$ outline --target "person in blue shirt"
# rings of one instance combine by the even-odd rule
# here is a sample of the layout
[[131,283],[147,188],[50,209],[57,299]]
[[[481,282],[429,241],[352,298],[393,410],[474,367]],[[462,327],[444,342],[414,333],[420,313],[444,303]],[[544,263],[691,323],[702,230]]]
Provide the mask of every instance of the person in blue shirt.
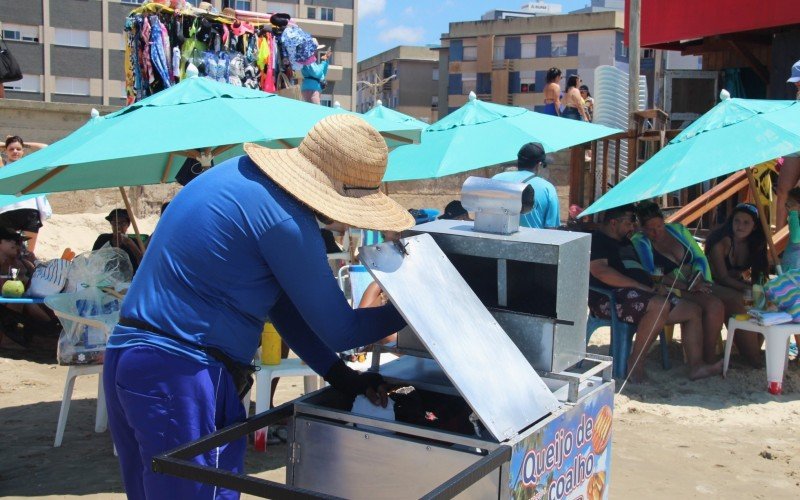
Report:
[[[329,61],[332,54],[332,50],[319,56],[319,61],[305,66],[301,69],[301,74],[303,78],[301,86],[301,93],[304,101],[315,104],[320,104],[320,94],[327,84],[326,77],[329,65]],[[318,51],[324,49],[326,45],[319,45],[316,39],[313,39]]]
[[522,182],[531,185],[534,190],[534,207],[531,212],[520,216],[520,226],[535,228],[556,228],[561,225],[557,192],[553,184],[539,175],[546,170],[546,157],[544,149],[540,143],[531,142],[522,146],[518,153],[517,170],[504,172],[494,175],[493,179],[508,182]]
[[[290,348],[335,389],[351,397],[363,393],[375,404],[387,405],[386,385],[379,374],[355,372],[344,364],[335,352],[370,344],[404,327],[405,322],[391,303],[381,307],[353,310],[348,304],[328,266],[319,224],[334,221],[355,227],[400,232],[415,224],[407,211],[378,190],[387,164],[387,147],[381,135],[362,119],[351,115],[336,115],[320,120],[296,149],[274,150],[246,143],[244,155],[227,161],[202,174],[180,191],[164,214],[123,303],[119,322],[108,340],[103,373],[111,433],[118,452],[127,496],[132,499],[237,497],[239,493],[151,471],[152,457],[247,418],[240,398],[248,391],[249,370],[266,320],[272,322]],[[193,459],[204,465],[241,473],[244,465],[245,442],[244,437]]]

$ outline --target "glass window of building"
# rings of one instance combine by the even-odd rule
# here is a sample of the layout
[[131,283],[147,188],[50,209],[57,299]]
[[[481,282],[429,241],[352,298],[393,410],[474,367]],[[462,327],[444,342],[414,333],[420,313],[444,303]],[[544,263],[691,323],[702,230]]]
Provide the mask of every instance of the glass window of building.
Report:
[[520,71],[520,87],[519,92],[521,93],[536,92],[535,81],[535,71]]
[[551,57],[566,57],[568,53],[567,35],[553,35],[551,39]]
[[493,61],[503,61],[505,58],[505,37],[496,36],[494,40],[493,55]]
[[462,73],[462,94],[469,94],[470,91],[475,92],[477,84],[477,73]]
[[477,46],[473,46],[469,47],[465,46],[463,49],[463,61],[477,61]]
[[432,72],[432,78],[434,81],[438,81],[440,77],[439,70],[439,68],[434,68]]
[[290,3],[285,2],[269,1],[267,3],[267,13],[286,13],[293,17],[298,17],[298,11],[297,13],[298,5]]
[[307,10],[307,18],[310,19],[316,19],[316,8],[314,7],[308,7]]
[[236,0],[234,3],[234,8],[237,10],[244,10],[248,11],[252,10],[252,4],[251,0]]
[[41,92],[41,77],[38,75],[23,74],[22,79],[14,82],[9,82],[3,83],[3,87],[5,90],[21,92],[29,92],[36,93]]
[[9,23],[4,23],[2,26],[2,38],[8,40],[37,43],[39,42],[39,32],[38,27],[34,26],[13,24]]
[[83,30],[78,30],[62,28],[55,28],[54,33],[54,40],[56,45],[79,47],[89,47],[89,31]]
[[55,92],[59,94],[80,95],[88,96],[90,93],[90,80],[87,78],[81,78],[63,77],[55,76]]
[[334,9],[332,8],[320,7],[320,20],[329,21],[333,21],[334,19]]

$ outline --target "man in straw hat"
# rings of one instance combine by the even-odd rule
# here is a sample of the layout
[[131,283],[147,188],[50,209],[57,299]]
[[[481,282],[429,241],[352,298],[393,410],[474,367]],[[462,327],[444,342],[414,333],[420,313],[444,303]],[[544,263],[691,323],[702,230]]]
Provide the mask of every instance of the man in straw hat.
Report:
[[[382,137],[362,119],[349,115],[333,115],[319,122],[296,149],[273,150],[246,143],[246,156],[231,159],[202,174],[175,197],[161,220],[121,309],[120,320],[109,339],[104,366],[104,377],[112,436],[118,452],[127,494],[132,498],[207,498],[221,492],[212,486],[153,473],[150,464],[153,456],[246,418],[241,399],[265,321],[272,321],[288,345],[334,388],[350,396],[365,394],[373,403],[386,405],[385,387],[379,374],[357,372],[344,365],[335,352],[374,342],[402,328],[406,323],[391,304],[376,308],[352,310],[331,275],[317,221],[336,221],[355,227],[377,230],[403,231],[415,223],[406,210],[378,190],[387,162],[387,148]],[[246,440],[242,439],[220,447],[217,455],[196,457],[203,464],[242,473]]]

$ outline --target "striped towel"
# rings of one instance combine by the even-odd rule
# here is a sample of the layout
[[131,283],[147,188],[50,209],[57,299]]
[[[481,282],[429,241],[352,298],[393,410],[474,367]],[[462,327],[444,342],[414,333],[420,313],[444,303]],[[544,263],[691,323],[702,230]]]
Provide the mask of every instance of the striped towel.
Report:
[[789,270],[783,274],[769,281],[764,287],[767,298],[781,310],[786,312],[792,316],[793,322],[800,323],[800,270]]

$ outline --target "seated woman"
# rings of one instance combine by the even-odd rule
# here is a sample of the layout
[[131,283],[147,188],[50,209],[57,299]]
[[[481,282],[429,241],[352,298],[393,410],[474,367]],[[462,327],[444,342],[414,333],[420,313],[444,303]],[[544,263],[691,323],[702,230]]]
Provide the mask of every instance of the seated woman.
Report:
[[[752,286],[749,277],[767,276],[769,268],[766,239],[762,231],[758,228],[759,220],[756,206],[748,203],[739,203],[725,223],[713,231],[706,240],[706,250],[715,282],[736,293],[723,298],[728,316],[745,313],[746,309],[742,292]],[[740,352],[753,367],[760,367],[762,363],[760,349],[761,341],[755,332],[748,335],[737,334],[734,340]]]
[[[46,335],[57,334],[60,330],[60,325],[51,311],[41,304],[3,304],[0,308],[0,338],[3,332],[20,345],[26,346],[30,344],[34,333],[42,333]],[[17,272],[17,280],[21,281],[27,290],[33,266],[22,255],[23,242],[28,238],[13,230],[0,226],[0,282],[0,288],[9,280],[14,268]],[[54,340],[58,335],[53,335]]]
[[142,258],[143,254],[135,239],[126,235],[130,224],[130,218],[126,209],[113,209],[105,219],[110,222],[111,226],[112,232],[99,235],[92,248],[93,251],[101,248],[108,243],[113,247],[121,249],[127,254],[130,259],[134,273],[137,270]]
[[711,270],[707,259],[687,228],[677,223],[665,223],[663,214],[657,204],[648,201],[639,203],[636,214],[640,222],[641,231],[634,234],[631,239],[644,268],[653,276],[663,275],[663,282],[668,288],[677,290],[679,296],[700,306],[703,314],[703,360],[707,363],[714,363],[717,357],[716,348],[726,316],[723,301],[713,292]]

